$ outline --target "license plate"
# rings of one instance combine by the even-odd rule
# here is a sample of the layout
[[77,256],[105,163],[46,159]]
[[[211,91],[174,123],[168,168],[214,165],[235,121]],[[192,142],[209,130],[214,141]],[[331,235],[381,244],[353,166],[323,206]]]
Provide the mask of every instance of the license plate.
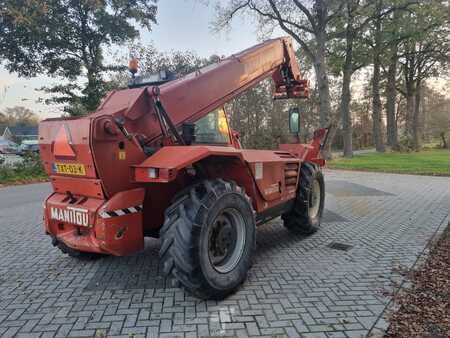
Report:
[[60,174],[76,175],[81,176],[85,176],[86,174],[85,167],[83,164],[71,163],[73,164],[54,163],[53,168],[54,166],[54,172]]

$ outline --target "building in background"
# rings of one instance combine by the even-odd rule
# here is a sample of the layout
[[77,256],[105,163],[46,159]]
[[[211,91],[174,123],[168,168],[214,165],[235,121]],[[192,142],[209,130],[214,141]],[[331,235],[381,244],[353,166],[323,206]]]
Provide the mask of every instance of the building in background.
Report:
[[11,141],[19,144],[26,140],[38,140],[38,126],[16,125],[18,126],[0,126],[0,138],[2,139]]

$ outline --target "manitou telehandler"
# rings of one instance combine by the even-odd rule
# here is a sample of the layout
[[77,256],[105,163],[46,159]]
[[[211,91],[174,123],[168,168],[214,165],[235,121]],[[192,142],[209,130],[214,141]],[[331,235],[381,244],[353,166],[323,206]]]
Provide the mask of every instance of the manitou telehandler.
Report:
[[[48,119],[39,124],[40,153],[54,191],[44,202],[44,220],[46,233],[51,236],[53,245],[71,256],[88,257],[103,255],[129,255],[144,249],[144,236],[161,237],[160,259],[163,273],[172,276],[179,284],[196,296],[207,299],[221,299],[234,291],[245,280],[255,248],[255,227],[280,215],[286,227],[295,233],[310,234],[319,227],[324,205],[324,180],[320,169],[324,162],[319,153],[327,139],[328,129],[317,130],[310,144],[281,144],[278,150],[249,150],[241,148],[238,133],[230,129],[224,104],[268,77],[272,77],[274,84],[274,98],[308,98],[308,82],[301,77],[290,38],[284,37],[267,41],[178,79],[169,80],[168,73],[162,72],[148,76],[134,76],[136,69],[134,61],[130,66],[133,76],[128,89],[111,91],[103,100],[95,112],[83,117]],[[299,133],[299,112],[294,109],[289,112],[289,126],[292,133]]]

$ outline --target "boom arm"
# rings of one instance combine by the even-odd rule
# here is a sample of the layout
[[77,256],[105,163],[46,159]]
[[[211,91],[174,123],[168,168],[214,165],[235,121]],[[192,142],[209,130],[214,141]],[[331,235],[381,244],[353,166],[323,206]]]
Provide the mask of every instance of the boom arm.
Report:
[[[275,84],[274,98],[303,98],[308,97],[308,84],[306,80],[302,80],[299,67],[296,60],[290,37],[284,37],[267,41],[224,59],[217,63],[203,68],[180,79],[163,84],[159,88],[159,98],[167,111],[173,124],[178,127],[185,122],[194,122],[252,86],[271,76]],[[146,92],[155,97],[155,91],[153,87],[148,87]],[[149,135],[151,139],[158,135]]]

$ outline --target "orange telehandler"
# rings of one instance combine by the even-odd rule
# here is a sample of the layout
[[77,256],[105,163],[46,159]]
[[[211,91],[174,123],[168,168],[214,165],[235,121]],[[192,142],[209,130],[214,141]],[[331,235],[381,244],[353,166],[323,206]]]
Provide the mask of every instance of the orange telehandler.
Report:
[[[308,98],[308,82],[301,77],[290,38],[284,37],[267,41],[178,79],[172,79],[164,72],[147,76],[134,76],[136,69],[132,63],[133,78],[128,89],[112,91],[104,98],[96,111],[84,117],[48,119],[41,122],[39,128],[40,153],[54,191],[44,202],[44,220],[46,233],[51,236],[53,244],[65,253],[82,258],[106,255],[129,255],[144,249],[144,236],[161,237],[160,258],[163,272],[196,296],[207,299],[221,299],[231,293],[245,280],[255,248],[255,227],[280,215],[290,231],[306,234],[312,233],[319,227],[324,205],[324,181],[320,168],[325,164],[319,153],[327,139],[328,129],[317,130],[310,144],[281,144],[278,150],[242,150],[238,135],[229,126],[224,104],[249,88],[271,76],[274,83],[274,98]],[[299,111],[294,109],[289,111],[289,126],[292,133],[299,133]]]

